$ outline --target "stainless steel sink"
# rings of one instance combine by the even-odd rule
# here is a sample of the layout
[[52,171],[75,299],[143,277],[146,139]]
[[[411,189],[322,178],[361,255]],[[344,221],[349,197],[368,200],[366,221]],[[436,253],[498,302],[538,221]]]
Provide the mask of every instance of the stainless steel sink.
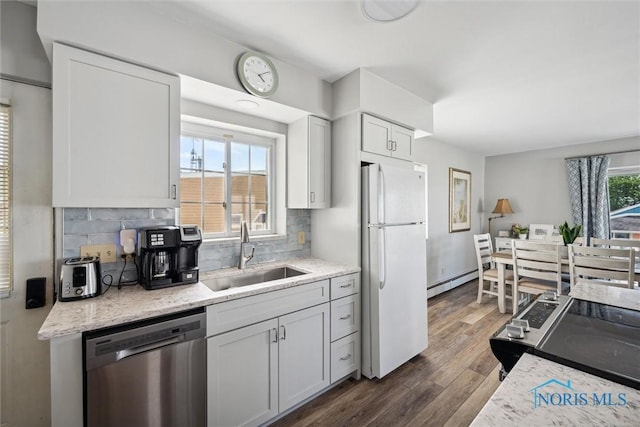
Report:
[[236,287],[240,287],[267,282],[306,274],[308,273],[289,267],[284,266],[268,270],[261,270],[253,272],[247,272],[237,275],[212,279],[207,279],[201,281],[214,292]]

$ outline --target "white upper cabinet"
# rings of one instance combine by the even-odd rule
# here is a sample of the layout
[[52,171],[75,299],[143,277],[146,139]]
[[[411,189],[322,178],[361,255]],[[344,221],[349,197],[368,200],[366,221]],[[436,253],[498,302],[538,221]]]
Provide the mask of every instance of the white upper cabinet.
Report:
[[362,114],[362,151],[364,151],[391,157],[407,160],[412,160],[413,156],[413,152],[414,132],[410,129],[397,125],[367,114]]
[[317,117],[310,116],[299,120],[289,125],[287,146],[288,150],[287,163],[288,173],[287,178],[288,184],[287,192],[288,208],[329,208],[331,203],[331,122]]
[[178,77],[60,44],[54,44],[53,63],[53,207],[179,207],[179,174],[180,94]]

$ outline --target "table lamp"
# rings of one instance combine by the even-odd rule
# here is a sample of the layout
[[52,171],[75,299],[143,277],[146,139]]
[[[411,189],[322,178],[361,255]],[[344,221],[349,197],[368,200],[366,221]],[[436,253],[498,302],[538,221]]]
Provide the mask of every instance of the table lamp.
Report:
[[495,207],[492,213],[501,215],[497,216],[488,218],[489,222],[489,234],[491,234],[491,222],[493,219],[502,218],[506,214],[510,214],[514,213],[511,207],[508,199],[498,199]]

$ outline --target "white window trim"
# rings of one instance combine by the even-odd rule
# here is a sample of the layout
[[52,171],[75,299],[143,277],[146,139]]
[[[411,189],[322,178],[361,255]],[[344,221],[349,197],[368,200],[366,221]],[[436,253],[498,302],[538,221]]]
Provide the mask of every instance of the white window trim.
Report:
[[[269,166],[270,177],[268,181],[268,209],[271,214],[271,228],[267,230],[250,230],[251,237],[266,238],[282,237],[281,228],[281,220],[278,195],[280,175],[277,171],[277,166],[280,162],[280,146],[278,136],[270,133],[246,128],[239,130],[237,126],[226,127],[220,123],[210,124],[195,123],[183,120],[181,124],[181,135],[185,135],[199,138],[226,139],[225,135],[233,134],[233,139],[240,143],[246,143],[258,145],[269,146],[271,151]],[[203,233],[203,242],[220,242],[239,238],[239,232],[228,232],[226,233]],[[226,200],[230,199],[229,188],[225,183]],[[176,217],[176,222],[180,223],[180,212],[177,208]],[[227,153],[226,163],[230,164],[230,152]],[[226,215],[230,215],[230,209]],[[229,217],[225,221],[229,221]]]
[[11,195],[12,183],[12,175],[11,171],[12,159],[12,152],[11,148],[12,140],[11,117],[11,105],[9,99],[1,98],[0,103],[1,120],[6,123],[7,133],[0,133],[0,144],[7,154],[6,157],[0,160],[0,168],[6,168],[8,172],[8,178],[7,187],[5,190],[8,203],[7,217],[1,222],[6,222],[5,226],[7,232],[0,242],[0,252],[4,250],[7,254],[2,254],[2,263],[6,262],[6,265],[0,265],[1,268],[0,275],[6,275],[6,280],[0,281],[0,298],[8,297],[13,289],[13,269],[12,254],[13,250],[12,241],[12,199]]

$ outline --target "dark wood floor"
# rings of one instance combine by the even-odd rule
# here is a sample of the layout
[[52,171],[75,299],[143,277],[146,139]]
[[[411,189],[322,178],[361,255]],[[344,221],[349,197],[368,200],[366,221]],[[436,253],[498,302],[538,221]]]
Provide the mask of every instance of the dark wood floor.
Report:
[[491,352],[488,342],[489,336],[510,318],[510,314],[499,314],[496,297],[484,296],[482,304],[476,304],[477,280],[428,300],[429,326],[429,348],[381,380],[348,380],[274,423],[273,426],[397,426],[467,426],[475,417],[498,386],[498,363]]

